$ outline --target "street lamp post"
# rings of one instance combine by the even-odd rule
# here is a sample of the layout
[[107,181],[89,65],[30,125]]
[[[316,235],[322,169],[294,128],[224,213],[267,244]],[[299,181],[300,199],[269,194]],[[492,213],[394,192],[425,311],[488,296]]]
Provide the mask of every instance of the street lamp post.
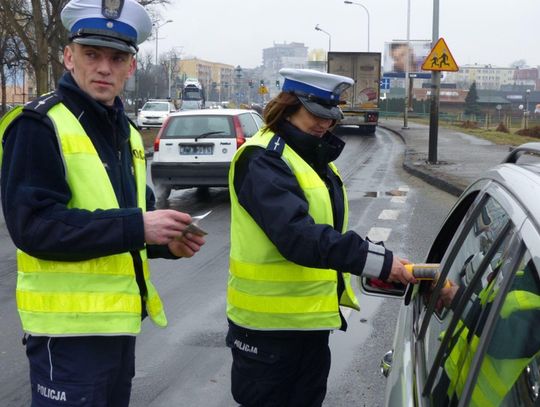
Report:
[[329,45],[328,46],[328,50],[330,53],[331,49],[331,37],[330,33],[329,33],[323,29],[319,27],[319,24],[317,24],[314,28],[316,29],[314,30],[320,31],[324,33],[328,36]]
[[[169,19],[161,24],[157,24],[157,22],[153,23],[155,30],[155,65],[157,69],[158,63],[158,48],[159,30],[160,28],[169,23],[173,22],[174,21]],[[155,97],[158,98],[158,76],[156,71],[155,80]]]
[[408,0],[407,5],[407,32],[406,36],[407,48],[406,53],[405,76],[405,90],[404,113],[404,118],[403,129],[409,129],[408,124],[409,97],[409,85],[410,77],[409,79],[410,71],[410,3],[411,0]]
[[346,0],[343,3],[348,4],[357,5],[365,10],[367,14],[367,50],[369,53],[370,49],[370,15],[368,9],[362,4],[357,2]]
[[527,89],[525,95],[525,101],[524,120],[524,128],[527,129],[528,129],[529,114],[529,99],[531,91],[530,89]]
[[235,70],[236,82],[236,101],[237,109],[240,105],[240,95],[241,85],[241,81],[243,74],[242,69],[240,65],[239,65],[233,70]]

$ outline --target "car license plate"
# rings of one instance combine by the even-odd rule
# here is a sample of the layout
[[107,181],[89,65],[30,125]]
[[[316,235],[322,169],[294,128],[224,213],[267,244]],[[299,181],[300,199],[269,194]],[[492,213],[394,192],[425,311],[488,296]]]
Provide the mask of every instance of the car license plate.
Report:
[[213,144],[180,144],[179,149],[180,155],[209,155],[213,154]]

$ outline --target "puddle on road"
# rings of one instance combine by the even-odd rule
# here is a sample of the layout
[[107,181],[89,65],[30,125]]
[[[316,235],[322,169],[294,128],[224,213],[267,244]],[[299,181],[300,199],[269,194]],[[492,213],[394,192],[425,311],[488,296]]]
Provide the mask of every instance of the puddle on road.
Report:
[[404,191],[395,189],[394,190],[386,191],[369,191],[364,193],[363,197],[378,198],[384,196],[406,196],[408,191]]

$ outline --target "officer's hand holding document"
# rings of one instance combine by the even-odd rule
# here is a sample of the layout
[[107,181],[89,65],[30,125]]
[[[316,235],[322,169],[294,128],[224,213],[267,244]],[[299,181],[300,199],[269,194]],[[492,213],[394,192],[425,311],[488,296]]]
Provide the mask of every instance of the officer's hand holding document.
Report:
[[187,233],[191,233],[198,236],[204,236],[208,234],[205,230],[198,226],[198,223],[212,212],[212,210],[209,211],[203,214],[195,216],[192,216],[192,223],[187,226],[184,230],[179,237],[179,238]]

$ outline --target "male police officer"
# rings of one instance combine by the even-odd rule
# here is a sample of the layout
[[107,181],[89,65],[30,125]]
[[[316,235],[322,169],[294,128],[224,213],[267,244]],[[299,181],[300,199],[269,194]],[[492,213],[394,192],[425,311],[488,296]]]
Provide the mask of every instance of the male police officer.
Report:
[[4,150],[1,178],[2,204],[7,226],[18,251],[17,305],[25,336],[26,350],[29,361],[33,406],[71,405],[92,406],[128,406],[134,367],[135,335],[140,332],[141,319],[148,315],[155,324],[164,327],[167,323],[161,301],[150,279],[147,257],[179,258],[193,256],[205,242],[201,237],[181,234],[192,218],[187,214],[171,210],[146,211],[154,206],[153,194],[146,185],[144,151],[140,136],[124,114],[123,106],[118,96],[128,78],[135,71],[137,46],[151,34],[152,23],[146,11],[135,1],[71,0],[62,11],[62,21],[70,33],[70,44],[64,49],[64,62],[68,71],[61,79],[57,90],[18,110],[9,113],[0,124]]

